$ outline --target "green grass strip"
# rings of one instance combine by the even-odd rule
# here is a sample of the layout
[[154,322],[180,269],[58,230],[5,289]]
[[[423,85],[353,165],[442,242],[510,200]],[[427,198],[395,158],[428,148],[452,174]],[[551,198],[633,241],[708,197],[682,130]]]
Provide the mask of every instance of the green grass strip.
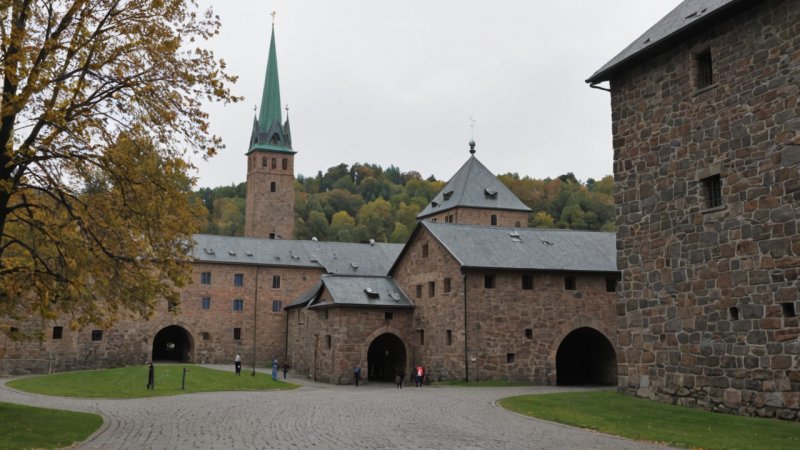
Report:
[[[8,382],[7,386],[23,391],[46,395],[86,398],[137,398],[175,395],[189,393],[223,391],[256,391],[298,388],[296,384],[272,380],[271,375],[257,372],[255,376],[245,371],[241,376],[237,376],[231,371],[224,371],[206,368],[201,366],[177,364],[168,364],[155,366],[155,389],[147,390],[148,369],[146,365],[90,371],[70,372],[19,379]],[[183,368],[187,368],[185,390],[181,390]]]
[[0,448],[12,450],[23,449],[52,449],[69,447],[86,439],[102,425],[103,421],[101,416],[95,414],[48,409],[27,406],[0,402]]
[[737,416],[710,412],[691,408],[665,404],[612,392],[602,391],[519,396],[503,399],[498,403],[508,410],[542,419],[598,431],[631,439],[687,448],[704,449],[800,449],[800,423],[768,419]]

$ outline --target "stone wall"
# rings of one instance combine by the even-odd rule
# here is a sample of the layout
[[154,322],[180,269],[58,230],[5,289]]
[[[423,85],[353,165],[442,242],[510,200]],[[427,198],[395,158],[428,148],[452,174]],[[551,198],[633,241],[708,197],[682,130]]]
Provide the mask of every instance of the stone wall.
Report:
[[[423,230],[409,245],[394,271],[394,279],[414,303],[413,340],[416,362],[428,367],[428,376],[433,380],[461,379],[480,380],[492,379],[529,381],[539,384],[553,384],[557,382],[556,357],[559,346],[570,332],[583,327],[595,329],[605,336],[611,346],[615,346],[615,292],[607,292],[606,276],[597,274],[502,271],[493,272],[463,271],[457,261],[427,230]],[[522,289],[522,275],[532,275],[533,289]],[[565,276],[575,277],[575,290],[565,290]],[[485,275],[494,276],[494,287],[486,289]],[[422,246],[428,244],[428,257],[422,257]],[[450,291],[446,292],[445,279],[450,279]],[[513,362],[509,362],[509,354],[513,354]]]
[[[617,308],[619,328],[620,389],[643,396],[720,411],[795,419],[800,411],[800,325],[797,318],[800,259],[800,207],[800,3],[792,1],[763,1],[738,16],[692,37],[671,50],[611,80],[618,238],[618,263],[623,278]],[[697,85],[697,54],[709,48],[713,64],[713,84],[704,88]],[[718,176],[721,184],[721,206],[709,205],[709,180]]]
[[[293,239],[295,194],[294,193],[294,154],[275,152],[253,151],[248,156],[248,164],[247,187],[245,215],[245,237],[253,237]],[[274,181],[276,187],[275,192],[271,192],[271,185]],[[283,160],[286,160],[286,169],[283,168]]]
[[[240,353],[246,365],[252,365],[254,356],[257,366],[267,366],[275,357],[282,363],[286,350],[286,318],[283,308],[319,280],[324,271],[318,268],[274,267],[196,263],[193,267],[192,282],[181,290],[181,304],[172,312],[166,301],[160,301],[151,318],[125,317],[106,330],[93,325],[79,331],[70,330],[67,317],[42,322],[34,319],[13,323],[20,331],[29,335],[41,333],[42,339],[13,341],[0,334],[0,374],[40,373],[142,364],[151,359],[154,341],[158,332],[168,326],[177,325],[185,330],[191,343],[188,355],[190,363],[232,364],[235,354]],[[53,339],[53,329],[56,325],[63,327],[61,339]],[[211,284],[201,284],[202,272],[211,272]],[[243,311],[235,311],[233,305],[235,299],[243,299]],[[93,330],[102,331],[102,339],[95,341],[91,338]],[[234,284],[235,273],[243,276],[242,287]],[[280,276],[280,288],[273,288],[273,276]],[[210,297],[210,309],[202,309],[202,300]],[[256,290],[258,293],[258,314],[255,322],[255,306]],[[240,328],[240,339],[234,339],[234,328]],[[273,301],[280,301],[279,311],[273,311]],[[258,271],[258,288],[256,289],[256,271]],[[257,346],[254,353],[254,337]]]
[[452,216],[452,223],[461,224],[470,224],[484,226],[491,226],[491,216],[495,214],[497,221],[496,226],[513,228],[514,227],[528,227],[528,212],[493,209],[470,208],[456,207],[424,218],[423,220],[434,221],[442,223],[447,222],[447,217]]

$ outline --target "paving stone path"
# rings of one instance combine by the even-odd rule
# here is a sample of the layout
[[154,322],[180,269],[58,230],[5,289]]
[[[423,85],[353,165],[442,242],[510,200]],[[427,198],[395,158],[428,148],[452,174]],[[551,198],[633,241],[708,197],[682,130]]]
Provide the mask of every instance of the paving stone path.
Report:
[[431,387],[396,389],[393,384],[372,383],[358,387],[324,385],[296,379],[304,387],[291,391],[206,393],[139,399],[74,399],[21,393],[4,386],[0,387],[0,401],[52,408],[94,412],[104,416],[104,424],[98,432],[77,448],[90,449],[403,449],[635,449],[663,448],[528,418],[507,411],[494,404],[498,399],[514,395],[560,391],[566,389],[543,387],[485,388]]

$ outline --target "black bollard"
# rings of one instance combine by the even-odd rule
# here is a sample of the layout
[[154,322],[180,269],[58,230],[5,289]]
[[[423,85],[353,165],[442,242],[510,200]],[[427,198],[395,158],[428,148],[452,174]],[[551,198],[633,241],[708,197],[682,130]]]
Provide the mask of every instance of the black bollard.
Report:
[[181,390],[185,390],[185,382],[187,370],[184,366],[183,370],[182,379],[182,383]]

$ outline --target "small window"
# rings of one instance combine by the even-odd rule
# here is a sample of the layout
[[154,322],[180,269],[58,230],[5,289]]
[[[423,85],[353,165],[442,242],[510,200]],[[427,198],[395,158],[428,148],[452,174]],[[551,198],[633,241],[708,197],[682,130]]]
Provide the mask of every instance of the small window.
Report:
[[201,275],[201,284],[210,285],[211,283],[211,272],[202,272]]
[[576,290],[576,280],[574,276],[566,276],[564,279],[564,289],[568,291],[572,291]]
[[262,160],[262,167],[267,168],[268,166],[268,159],[267,157],[263,157]]
[[516,221],[515,223],[515,227],[519,228],[520,226],[521,228],[521,223],[520,221]]
[[288,160],[285,158],[283,158],[282,161],[282,169],[284,170],[288,170]]
[[321,316],[323,320],[327,320],[329,316],[329,310],[326,308],[321,311]]
[[730,307],[729,310],[729,320],[736,321],[734,320],[739,320],[739,311],[737,307]]
[[425,341],[425,337],[424,330],[420,329],[421,330],[418,330],[419,341],[419,345],[424,345]]
[[446,293],[450,293],[451,291],[451,280],[450,278],[446,278],[444,279],[443,288],[443,292]]
[[782,303],[781,306],[784,317],[796,317],[795,307],[794,303]]
[[92,330],[91,335],[91,340],[94,341],[101,341],[103,336],[103,331],[101,330]]
[[281,312],[282,308],[282,301],[273,300],[272,303],[272,312]]
[[617,288],[617,280],[612,278],[607,278],[606,281],[606,291],[609,292],[616,292]]
[[434,297],[435,295],[435,281],[432,281],[428,283],[428,297]]
[[272,181],[274,182],[270,182],[270,192],[276,192],[276,182]]
[[422,245],[422,256],[423,258],[427,258],[429,253],[429,248],[427,243],[426,243]]
[[417,298],[421,298],[422,296],[422,286],[423,285],[419,284],[415,286],[415,291],[416,289],[415,296]]
[[497,215],[492,214],[490,219],[492,227],[497,225]]
[[211,298],[209,297],[203,297],[201,301],[201,305],[202,309],[207,310],[211,309],[210,308],[211,302]]
[[237,299],[233,300],[233,310],[236,311],[243,311],[243,305],[244,301],[241,299]]
[[452,346],[452,330],[446,330],[446,345],[448,346]]
[[533,330],[530,328],[526,329],[525,330],[525,337],[528,339],[532,339],[533,337]]
[[391,312],[385,312],[384,315],[384,320],[388,321],[393,319],[393,313]]
[[533,288],[533,276],[528,274],[529,275],[522,275],[522,286],[521,286],[523,290],[532,290]]
[[61,326],[54,326],[52,332],[52,339],[54,340],[58,340],[62,339],[63,331],[63,327]]
[[515,353],[507,353],[507,363],[514,363],[515,359]]
[[714,208],[722,205],[721,184],[721,178],[719,174],[701,180],[705,198],[705,202],[706,208]]
[[493,275],[485,275],[484,284],[485,289],[494,289],[495,287],[495,276]]
[[276,234],[274,233],[269,233],[269,239],[276,239]]
[[236,340],[241,340],[241,328],[234,328],[233,331],[233,339]]
[[272,288],[275,289],[279,289],[281,286],[281,276],[279,275],[274,275],[272,281]]
[[243,274],[238,273],[234,275],[234,286],[238,286],[239,287],[243,286],[243,282],[244,276]]
[[332,336],[330,335],[326,335],[326,345],[327,349],[331,349],[332,347]]
[[277,162],[276,158],[272,158],[271,160],[272,164],[272,169],[276,169],[277,167]]
[[209,340],[210,340],[210,333],[208,332],[201,332],[202,339],[206,341]]
[[449,223],[454,223],[454,215],[450,215],[448,216],[449,218]]
[[701,89],[710,86],[714,83],[713,64],[711,52],[710,48],[708,48],[695,55],[696,81],[696,89]]

